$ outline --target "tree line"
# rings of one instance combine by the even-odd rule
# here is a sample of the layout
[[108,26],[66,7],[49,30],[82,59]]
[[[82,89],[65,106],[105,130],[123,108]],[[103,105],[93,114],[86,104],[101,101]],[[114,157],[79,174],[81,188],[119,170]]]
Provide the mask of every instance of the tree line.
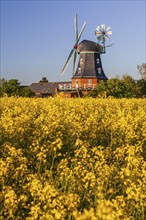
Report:
[[146,81],[145,79],[135,80],[129,75],[125,74],[120,78],[118,77],[112,78],[106,81],[107,82],[102,81],[98,84],[97,88],[86,95],[88,97],[106,97],[125,98],[145,98],[146,96]]
[[[117,98],[146,98],[146,81],[145,79],[135,80],[129,75],[125,74],[121,78],[117,77],[113,78],[110,79],[105,82],[101,80],[96,89],[92,90],[85,96],[90,97],[109,97],[109,96]],[[34,97],[35,93],[27,86],[21,86],[18,80],[16,79],[12,79],[10,80],[5,80],[1,81],[0,92],[0,96],[9,96],[7,97],[14,96],[30,97]]]
[[[137,68],[141,77],[141,79],[137,80],[133,79],[133,77],[128,74],[124,74],[121,78],[117,76],[106,81],[106,82],[102,81],[98,84],[97,88],[93,90],[86,95],[88,97],[109,97],[109,96],[117,98],[146,98],[146,63],[141,64],[143,65],[138,65]],[[30,97],[34,97],[35,93],[28,87],[30,86],[21,86],[19,81],[16,79],[7,80],[3,79],[1,80],[0,81],[0,97],[5,96],[15,96]],[[43,77],[39,82],[48,82],[47,78]]]
[[13,79],[7,80],[3,79],[1,80],[0,91],[0,97],[6,96],[10,97],[11,96],[15,96],[30,97],[34,97],[35,95],[35,93],[31,90],[30,89],[28,86],[21,86],[19,81],[17,79]]
[[109,97],[109,96],[117,98],[146,98],[146,63],[141,64],[143,65],[137,65],[137,68],[141,78],[140,80],[134,80],[130,75],[126,74],[125,74],[120,78],[121,77],[117,77],[107,80],[106,82],[102,81],[98,84],[97,88],[86,95],[86,96],[93,97]]

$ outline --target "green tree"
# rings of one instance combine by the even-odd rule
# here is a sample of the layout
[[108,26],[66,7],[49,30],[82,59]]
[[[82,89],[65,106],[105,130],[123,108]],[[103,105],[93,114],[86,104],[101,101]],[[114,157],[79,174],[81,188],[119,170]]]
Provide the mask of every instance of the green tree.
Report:
[[1,88],[1,93],[2,95],[7,94],[9,96],[15,96],[19,95],[20,84],[17,79],[12,79],[8,81],[4,80],[6,81],[3,81]]
[[34,97],[35,95],[35,94],[29,87],[25,86],[21,86],[19,90],[19,96],[26,97]]
[[4,96],[3,95],[3,90],[2,87],[3,89],[3,84],[6,80],[3,78],[1,79],[0,80],[0,97]]
[[38,82],[48,82],[48,79],[46,77],[42,77],[42,79]]
[[13,79],[9,80],[8,81],[3,79],[3,80],[0,87],[0,95],[1,97],[5,95],[9,96],[8,97],[12,96],[16,96],[31,97],[35,96],[35,94],[32,90],[31,91],[29,87],[25,86],[21,86],[19,81],[17,79]]
[[127,90],[125,82],[117,78],[113,78],[107,81],[107,96],[111,96],[117,98],[127,97],[126,96],[126,90]]
[[138,98],[146,98],[146,80],[142,79],[138,80],[137,79],[135,86],[135,97]]
[[132,78],[133,77],[127,74],[124,74],[121,78],[121,79],[125,84],[126,87],[125,94],[126,97],[129,98],[135,97],[135,93],[136,81]]

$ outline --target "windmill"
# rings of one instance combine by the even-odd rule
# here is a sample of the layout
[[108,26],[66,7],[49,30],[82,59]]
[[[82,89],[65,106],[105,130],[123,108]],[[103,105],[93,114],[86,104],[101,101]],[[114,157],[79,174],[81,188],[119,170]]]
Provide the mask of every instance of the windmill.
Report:
[[[106,75],[105,75],[103,70],[102,65],[100,54],[105,53],[105,48],[108,47],[113,46],[111,45],[105,46],[105,43],[106,39],[110,39],[110,35],[112,34],[112,31],[110,31],[110,27],[106,27],[105,25],[98,26],[96,30],[95,34],[97,37],[98,42],[97,43],[89,40],[84,40],[79,43],[82,34],[86,25],[85,21],[83,25],[79,35],[78,34],[77,14],[75,17],[75,35],[76,37],[75,44],[69,55],[65,64],[62,70],[63,75],[65,71],[73,54],[74,54],[73,69],[72,84],[72,88],[76,88],[76,89],[80,88],[81,90],[88,89],[93,89],[96,87],[100,80],[106,81],[107,79]],[[75,72],[75,66],[77,54],[79,54],[79,59],[77,67]]]
[[110,39],[110,35],[112,34],[111,27],[107,26],[106,28],[105,24],[102,24],[100,28],[100,26],[97,26],[95,33],[96,37],[97,35],[98,43],[102,43],[103,46],[101,47],[103,47],[102,52],[103,53],[107,52],[105,50],[106,47],[108,47],[115,45],[113,44],[109,44],[111,45],[105,46],[105,44],[106,40]]

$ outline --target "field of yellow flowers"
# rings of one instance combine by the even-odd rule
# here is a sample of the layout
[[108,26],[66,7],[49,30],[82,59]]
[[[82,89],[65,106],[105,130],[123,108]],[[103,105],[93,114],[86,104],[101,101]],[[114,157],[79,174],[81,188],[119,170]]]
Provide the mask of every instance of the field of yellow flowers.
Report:
[[94,99],[90,98],[78,99],[46,98],[47,99],[31,98],[3,97],[0,101],[0,211],[0,219],[33,220],[37,219],[46,220],[124,220],[146,220],[146,108],[146,99]]

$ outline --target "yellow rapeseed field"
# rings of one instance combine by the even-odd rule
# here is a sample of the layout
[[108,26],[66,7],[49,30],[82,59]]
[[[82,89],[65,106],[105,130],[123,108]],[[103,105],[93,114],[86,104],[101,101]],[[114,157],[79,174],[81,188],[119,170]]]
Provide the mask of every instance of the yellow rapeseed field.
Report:
[[21,220],[21,219],[32,220],[64,220],[142,220],[146,220],[146,109],[146,99],[94,99],[90,98],[80,99],[46,98],[47,99],[35,98],[29,98],[5,97],[0,99],[0,211],[0,219]]

